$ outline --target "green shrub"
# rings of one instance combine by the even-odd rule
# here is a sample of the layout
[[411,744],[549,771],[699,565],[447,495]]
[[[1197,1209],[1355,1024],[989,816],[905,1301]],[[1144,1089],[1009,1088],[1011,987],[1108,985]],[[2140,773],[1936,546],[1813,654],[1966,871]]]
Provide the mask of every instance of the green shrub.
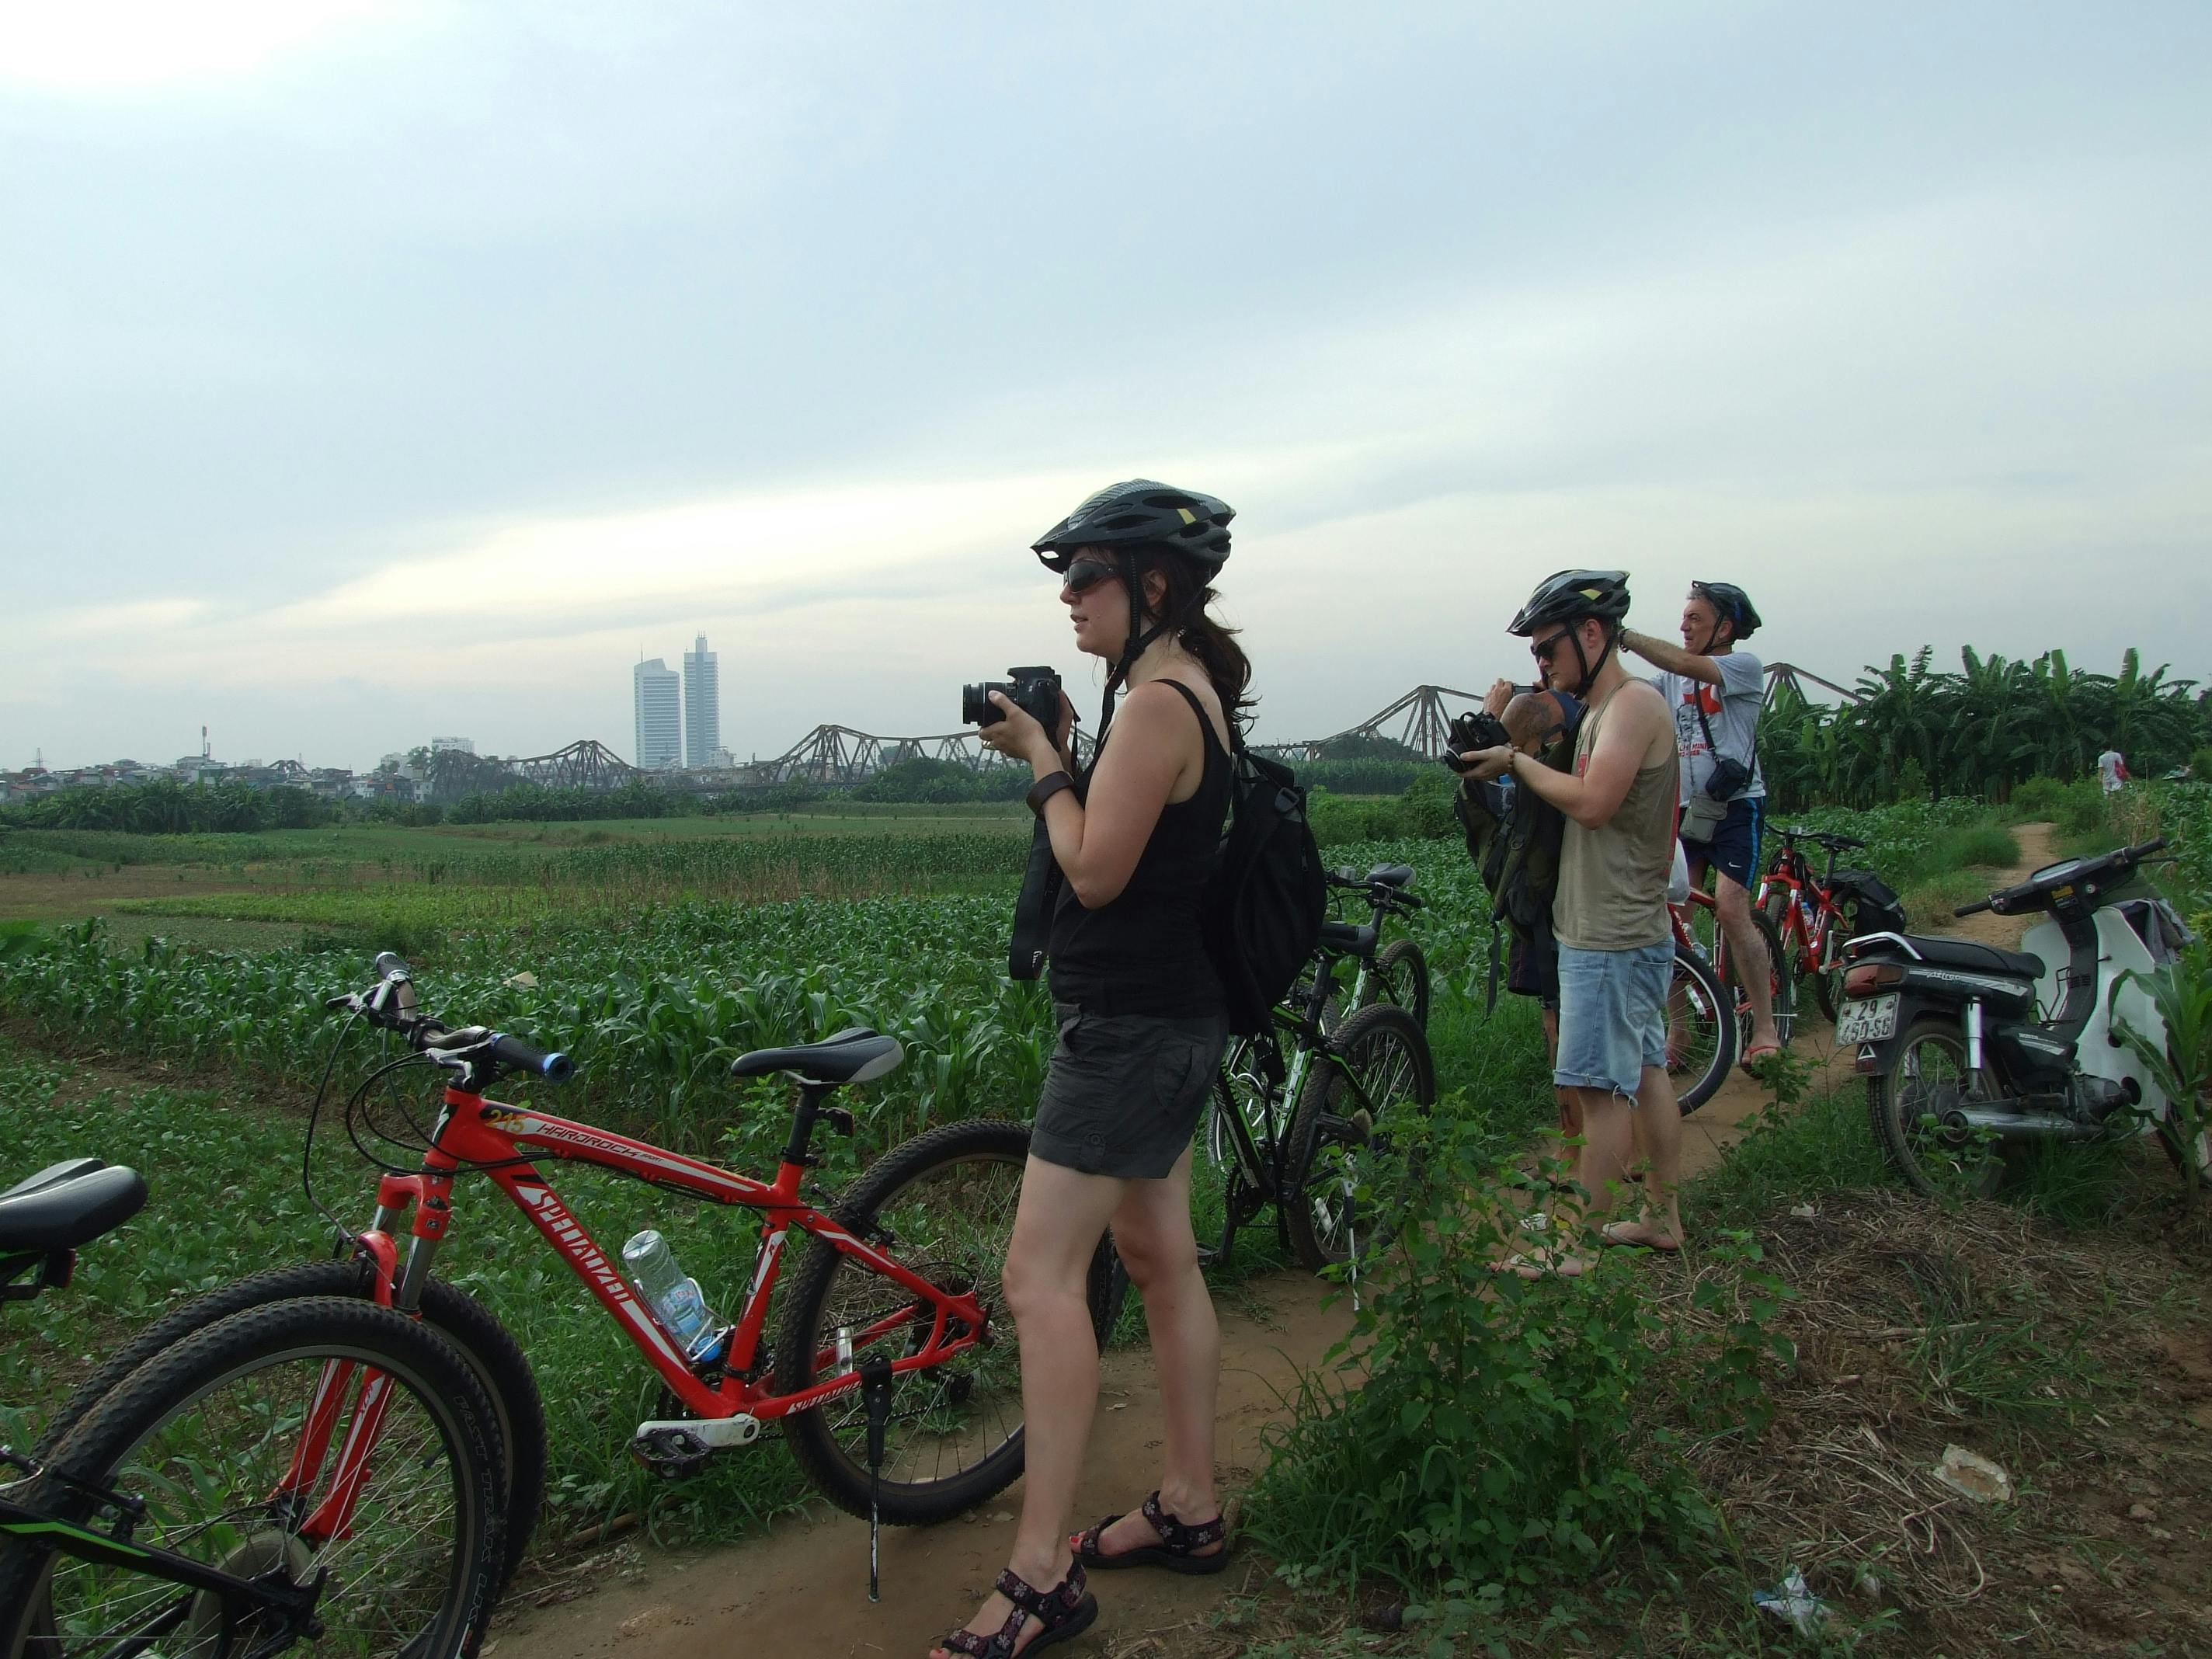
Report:
[[1627,1541],[1657,1533],[1690,1551],[1711,1532],[1711,1516],[1683,1455],[1694,1437],[1757,1431],[1771,1412],[1762,1368],[1788,1346],[1765,1334],[1783,1291],[1755,1266],[1756,1249],[1737,1241],[1705,1250],[1686,1316],[1670,1322],[1654,1309],[1638,1265],[1606,1250],[1587,1274],[1531,1282],[1493,1271],[1503,1253],[1529,1245],[1510,1194],[1533,1178],[1483,1156],[1480,1132],[1466,1121],[1442,1119],[1423,1158],[1389,1174],[1400,1231],[1393,1259],[1364,1282],[1362,1304],[1334,1369],[1304,1380],[1289,1422],[1269,1431],[1270,1462],[1251,1493],[1245,1525],[1293,1582],[1348,1586],[1375,1579],[1498,1602],[1595,1577]]
[[2023,781],[2010,793],[2009,804],[2020,818],[2027,821],[2055,819],[2072,786],[2068,783],[2047,775],[2039,775]]
[[2197,748],[2192,751],[2188,763],[2191,781],[2201,782],[2212,782],[2212,744]]

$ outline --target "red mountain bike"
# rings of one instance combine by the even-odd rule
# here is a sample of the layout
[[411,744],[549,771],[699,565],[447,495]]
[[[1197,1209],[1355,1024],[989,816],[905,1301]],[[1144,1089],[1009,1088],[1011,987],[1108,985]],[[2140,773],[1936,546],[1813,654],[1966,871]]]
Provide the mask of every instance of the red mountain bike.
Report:
[[[1782,830],[1784,846],[1773,868],[1762,879],[1754,901],[1759,913],[1767,919],[1789,956],[1793,978],[1808,981],[1822,1013],[1832,1022],[1840,1002],[1844,942],[1861,933],[1904,929],[1906,920],[1897,894],[1869,870],[1836,868],[1838,858],[1844,851],[1866,849],[1868,842],[1850,836],[1816,831],[1800,826]],[[1807,841],[1826,851],[1826,870],[1817,878],[1797,842]]]
[[[642,1353],[680,1405],[680,1414],[639,1424],[629,1444],[635,1458],[672,1479],[695,1472],[720,1450],[750,1444],[773,1422],[817,1490],[853,1514],[902,1525],[941,1522],[997,1494],[1022,1473],[1024,1440],[1018,1340],[999,1287],[1030,1139],[1024,1125],[980,1119],[933,1128],[880,1157],[826,1210],[803,1195],[817,1126],[853,1133],[853,1115],[828,1101],[835,1088],[882,1078],[903,1059],[897,1040],[860,1029],[812,1044],[749,1053],[732,1065],[737,1078],[791,1073],[799,1091],[792,1130],[772,1183],[581,1123],[487,1099],[484,1091],[507,1074],[564,1082],[573,1069],[565,1057],[482,1026],[452,1028],[417,1010],[409,968],[386,953],[374,990],[331,999],[331,1006],[406,1039],[410,1062],[442,1067],[450,1076],[415,1170],[386,1169],[369,1227],[353,1237],[353,1259],[279,1269],[226,1287],[166,1317],[113,1357],[58,1413],[47,1438],[58,1437],[149,1357],[214,1322],[306,1295],[362,1295],[419,1317],[457,1347],[492,1395],[506,1439],[507,1573],[526,1547],[544,1485],[544,1419],[527,1360],[489,1309],[430,1275],[453,1224],[456,1177],[480,1173],[514,1201]],[[672,1336],[537,1166],[537,1156],[617,1171],[698,1200],[760,1210],[763,1225],[742,1307],[726,1337],[695,1356]],[[1090,1274],[1094,1329],[1103,1346],[1127,1286],[1109,1240],[1103,1240]],[[790,1279],[774,1343],[767,1341],[772,1299]],[[792,1233],[812,1242],[790,1269]]]
[[[1718,921],[1717,899],[1709,890],[1692,887],[1686,903],[1669,903],[1670,920],[1678,951],[1692,951],[1709,963],[1716,978],[1727,988],[1736,1012],[1738,1054],[1748,1049],[1752,1024],[1751,1007],[1738,965]],[[1765,949],[1769,964],[1769,993],[1774,1021],[1783,1045],[1786,1048],[1793,1036],[1796,1006],[1795,983],[1772,922],[1754,903],[1750,919]]]

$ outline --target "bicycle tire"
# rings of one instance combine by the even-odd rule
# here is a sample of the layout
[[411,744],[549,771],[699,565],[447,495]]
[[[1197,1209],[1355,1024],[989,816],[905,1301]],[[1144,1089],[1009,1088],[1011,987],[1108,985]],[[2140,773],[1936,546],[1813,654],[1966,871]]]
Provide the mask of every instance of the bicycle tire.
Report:
[[[168,1537],[167,1510],[179,1490],[204,1497],[189,1480],[146,1489],[130,1462],[228,1384],[287,1361],[354,1361],[391,1377],[399,1390],[392,1398],[408,1417],[418,1414],[451,1465],[454,1521],[450,1562],[434,1563],[426,1582],[439,1602],[421,1629],[403,1632],[400,1651],[427,1656],[476,1653],[495,1603],[502,1559],[502,1484],[494,1407],[473,1370],[445,1338],[407,1317],[353,1297],[315,1297],[250,1308],[185,1336],[110,1389],[45,1461],[52,1473],[29,1482],[26,1504],[75,1526],[96,1524],[102,1504],[76,1481],[151,1493],[135,1540],[193,1552],[228,1541],[228,1553],[213,1559],[243,1576],[279,1569],[298,1578],[328,1564],[297,1536],[300,1508],[265,1507],[258,1532],[244,1524],[239,1505],[221,1509],[222,1525],[185,1527]],[[51,1601],[64,1563],[82,1566],[50,1547],[17,1540],[0,1547],[0,1659],[70,1659],[65,1639],[57,1635]],[[385,1511],[382,1488],[355,1509],[355,1524],[332,1548],[378,1534],[378,1516],[404,1512],[411,1521],[439,1488],[414,1456],[388,1459],[400,1504]],[[347,1595],[358,1595],[375,1617],[392,1613],[391,1589],[333,1572],[336,1586],[318,1602],[317,1617],[334,1621]],[[191,1628],[216,1616],[208,1598],[196,1598],[181,1640],[163,1650],[192,1652]],[[281,1430],[268,1437],[271,1456],[283,1457]],[[226,1465],[252,1449],[225,1447]],[[267,1505],[267,1487],[258,1487],[254,1504]]]
[[[885,1478],[874,1487],[865,1458],[865,1415],[859,1389],[783,1419],[785,1440],[801,1471],[819,1492],[848,1512],[866,1518],[877,1496],[883,1522],[901,1525],[928,1524],[951,1518],[994,1495],[1019,1476],[1024,1466],[1024,1428],[998,1415],[1004,1433],[981,1455],[945,1474],[942,1449],[929,1479]],[[1024,1125],[978,1119],[941,1126],[896,1147],[870,1166],[838,1203],[834,1218],[857,1237],[881,1237],[884,1213],[925,1178],[968,1163],[1011,1165],[1017,1181],[1028,1156],[1030,1133]],[[820,1240],[812,1240],[792,1283],[792,1301],[778,1334],[776,1389],[786,1395],[812,1385],[817,1354],[856,1319],[830,1321],[831,1298],[842,1282],[860,1291],[890,1283]],[[890,1246],[911,1271],[971,1279],[993,1316],[994,1340],[968,1354],[1019,1358],[1012,1326],[995,1284],[1005,1255],[1003,1241],[960,1241],[956,1234],[922,1240],[892,1234]],[[927,1389],[896,1409],[916,1419],[942,1407],[957,1411],[975,1398],[977,1366],[963,1358],[899,1378],[896,1390]],[[1109,1237],[1103,1237],[1091,1261],[1086,1293],[1096,1338],[1103,1346],[1112,1328],[1106,1320],[1116,1266]],[[947,1227],[962,1217],[939,1215],[934,1205],[899,1218],[909,1234],[916,1222]],[[1018,1370],[1000,1362],[985,1388],[1000,1398],[1010,1380],[1018,1402]],[[891,1449],[887,1434],[886,1466],[905,1455]],[[893,1306],[908,1294],[891,1286]]]
[[[1294,1152],[1279,1208],[1290,1243],[1303,1264],[1311,1272],[1371,1255],[1389,1243],[1388,1224],[1371,1224],[1362,1243],[1355,1223],[1342,1223],[1357,1208],[1362,1152],[1390,1144],[1388,1131],[1378,1136],[1372,1122],[1361,1135],[1336,1127],[1348,1121],[1358,1102],[1342,1069],[1318,1058],[1301,1091],[1288,1133]],[[1425,1037],[1410,1013],[1391,1003],[1376,1003],[1353,1012],[1332,1036],[1331,1045],[1367,1084],[1369,1073],[1384,1080],[1381,1087],[1369,1086],[1370,1100],[1378,1112],[1397,1103],[1407,1095],[1425,1112],[1435,1103],[1434,1066]]]
[[2006,1176],[2006,1158],[2001,1146],[1978,1145],[1954,1152],[1939,1144],[1936,1132],[1922,1129],[1917,1076],[1904,1081],[1908,1072],[1917,1072],[1918,1054],[1924,1046],[1940,1051],[1969,1091],[1978,1095],[1981,1083],[1968,1068],[1966,1036],[1958,1020],[1932,1012],[1914,1019],[1902,1032],[1892,1071],[1867,1079],[1867,1106],[1873,1132],[1891,1164],[1916,1192],[1933,1198],[1960,1191],[1981,1198],[1993,1197]]
[[[490,1310],[465,1292],[434,1278],[424,1284],[422,1320],[445,1336],[468,1362],[492,1401],[500,1431],[506,1498],[505,1559],[500,1588],[502,1593],[527,1551],[545,1491],[548,1432],[542,1399],[526,1355]],[[33,1454],[44,1459],[109,1391],[156,1354],[214,1323],[253,1307],[313,1297],[371,1297],[369,1263],[356,1258],[295,1264],[269,1269],[213,1290],[162,1316],[111,1353],[48,1419]]]
[[1408,1012],[1425,1034],[1428,1024],[1431,991],[1429,968],[1423,952],[1413,940],[1401,938],[1389,942],[1377,955],[1370,981],[1369,1006],[1383,998]]
[[[1735,999],[1722,985],[1700,951],[1677,943],[1672,976],[1694,1015],[1700,1006],[1712,1011],[1709,1022],[1713,1033],[1713,1054],[1695,1078],[1675,1092],[1681,1114],[1687,1117],[1713,1096],[1733,1069],[1739,1054],[1739,1026],[1733,1014]],[[1674,1007],[1674,991],[1670,988],[1669,1007]]]

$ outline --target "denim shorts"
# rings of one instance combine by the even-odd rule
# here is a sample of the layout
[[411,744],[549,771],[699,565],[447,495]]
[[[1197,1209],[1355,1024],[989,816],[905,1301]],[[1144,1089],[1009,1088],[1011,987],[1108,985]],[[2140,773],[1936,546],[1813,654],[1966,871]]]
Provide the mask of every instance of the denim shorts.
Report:
[[1058,1034],[1032,1132],[1031,1152],[1042,1160],[1084,1173],[1126,1179],[1165,1178],[1188,1146],[1208,1101],[1228,1036],[1226,1017],[1217,1014],[1194,1018],[1095,1014],[1068,1004],[1055,1004]]
[[1676,949],[1671,939],[1652,945],[1620,951],[1587,951],[1561,944],[1557,946],[1560,1003],[1554,1079],[1558,1086],[1613,1091],[1635,1099],[1644,1067],[1666,1065],[1666,1012]]

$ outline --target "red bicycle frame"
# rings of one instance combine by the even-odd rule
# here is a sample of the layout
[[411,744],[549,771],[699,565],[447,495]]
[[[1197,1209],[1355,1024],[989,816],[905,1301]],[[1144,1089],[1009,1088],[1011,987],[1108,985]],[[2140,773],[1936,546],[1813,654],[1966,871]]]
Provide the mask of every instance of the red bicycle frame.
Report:
[[[449,1225],[453,1177],[475,1165],[507,1194],[613,1317],[684,1406],[702,1419],[750,1418],[763,1423],[811,1408],[861,1383],[861,1376],[842,1346],[817,1352],[813,1384],[785,1395],[753,1379],[769,1305],[791,1230],[811,1236],[912,1293],[915,1302],[850,1333],[850,1354],[928,1322],[927,1340],[890,1362],[894,1376],[935,1366],[982,1341],[988,1318],[973,1291],[956,1295],[938,1287],[801,1200],[806,1142],[820,1103],[813,1091],[803,1091],[793,1135],[772,1185],[574,1121],[505,1105],[449,1085],[420,1172],[381,1178],[374,1225],[359,1241],[380,1267],[378,1297],[411,1313]],[[612,1170],[706,1200],[763,1211],[755,1267],[726,1352],[713,1368],[695,1367],[545,1176],[526,1158],[526,1149]],[[398,1228],[412,1211],[404,1260],[397,1249]]]

